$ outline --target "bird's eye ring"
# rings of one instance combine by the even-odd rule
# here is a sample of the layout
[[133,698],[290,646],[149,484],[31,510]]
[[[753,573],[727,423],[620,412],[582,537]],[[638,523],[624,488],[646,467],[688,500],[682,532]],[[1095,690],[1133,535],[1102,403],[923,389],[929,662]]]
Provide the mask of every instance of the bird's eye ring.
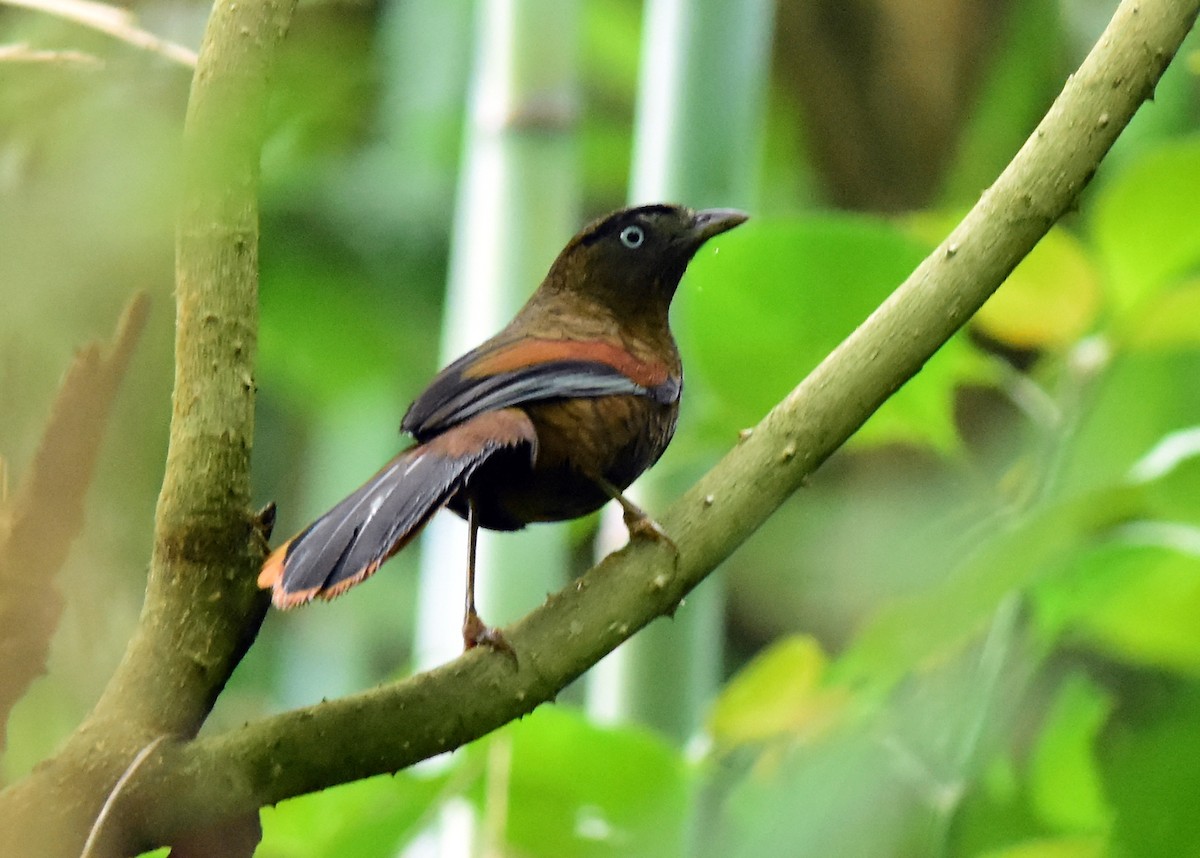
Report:
[[627,247],[631,249],[637,249],[644,243],[645,237],[644,231],[641,227],[634,225],[628,225],[619,234],[620,241]]

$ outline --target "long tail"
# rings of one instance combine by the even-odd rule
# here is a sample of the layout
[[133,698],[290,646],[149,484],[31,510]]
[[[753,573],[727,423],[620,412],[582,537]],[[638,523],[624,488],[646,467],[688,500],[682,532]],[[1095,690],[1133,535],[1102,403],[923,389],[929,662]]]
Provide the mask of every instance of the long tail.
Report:
[[500,450],[528,445],[531,456],[536,455],[536,433],[525,412],[512,408],[483,413],[426,442],[403,451],[362,486],[291,539],[271,552],[258,577],[258,586],[273,589],[273,603],[283,610],[318,598],[331,599],[366,578],[415,537],[432,515],[441,508],[483,462]]

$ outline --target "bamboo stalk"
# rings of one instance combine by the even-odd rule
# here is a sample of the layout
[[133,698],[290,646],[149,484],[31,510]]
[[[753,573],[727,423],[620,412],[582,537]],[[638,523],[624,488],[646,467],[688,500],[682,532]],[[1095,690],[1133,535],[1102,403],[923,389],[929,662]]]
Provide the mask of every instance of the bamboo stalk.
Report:
[[[504,0],[479,4],[476,29],[478,42],[455,223],[442,344],[442,363],[449,362],[500,329],[534,289],[580,219],[575,149],[575,49],[578,13],[575,4],[558,0]],[[490,624],[508,622],[526,613],[561,583],[566,554],[562,528],[536,528],[517,534],[481,534],[478,558],[480,611]],[[430,523],[422,542],[421,576],[416,649],[418,666],[427,667],[462,652],[461,628],[466,545],[465,523],[443,514]]]
[[[753,209],[756,141],[765,97],[773,6],[769,0],[745,0],[739,4],[718,0],[655,0],[648,4],[644,28],[630,195],[632,204],[672,200],[696,207],[730,205]],[[639,720],[683,741],[699,726],[703,709],[719,685],[722,657],[724,595],[719,575],[688,597],[687,604],[667,623],[655,623],[604,661],[589,677],[588,706],[593,715],[604,720]],[[620,546],[625,537],[618,510],[607,510],[596,551],[599,558]],[[657,472],[651,470],[632,490],[645,506],[653,510],[667,498]],[[675,301],[686,302],[686,284]]]

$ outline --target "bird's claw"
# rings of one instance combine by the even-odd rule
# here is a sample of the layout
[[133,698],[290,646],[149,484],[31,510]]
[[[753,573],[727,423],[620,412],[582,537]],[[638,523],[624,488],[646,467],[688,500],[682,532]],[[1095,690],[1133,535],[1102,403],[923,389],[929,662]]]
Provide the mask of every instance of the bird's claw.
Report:
[[494,651],[506,654],[512,661],[515,667],[519,664],[516,652],[500,630],[495,627],[490,627],[485,624],[477,613],[470,612],[464,620],[463,630],[464,650],[469,650],[481,645],[485,646]]
[[665,544],[677,555],[678,547],[658,522],[644,513],[637,514],[626,510],[624,516],[624,521],[629,533],[631,540],[647,540]]

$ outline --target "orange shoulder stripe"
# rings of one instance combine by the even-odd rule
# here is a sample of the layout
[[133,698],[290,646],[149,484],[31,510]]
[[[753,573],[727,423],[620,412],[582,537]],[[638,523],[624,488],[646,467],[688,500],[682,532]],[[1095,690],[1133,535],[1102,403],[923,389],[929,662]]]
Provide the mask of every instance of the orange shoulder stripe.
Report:
[[649,389],[665,383],[669,377],[669,369],[660,363],[640,360],[623,348],[603,340],[526,339],[484,355],[463,372],[464,377],[477,378],[558,361],[592,361],[608,365],[636,383]]

